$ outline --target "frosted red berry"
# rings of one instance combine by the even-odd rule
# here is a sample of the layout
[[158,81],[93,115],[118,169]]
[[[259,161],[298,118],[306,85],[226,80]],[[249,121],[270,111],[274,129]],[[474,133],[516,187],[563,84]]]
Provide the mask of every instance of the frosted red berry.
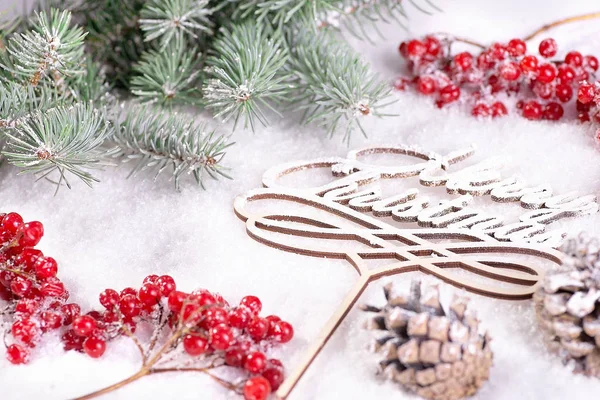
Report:
[[252,316],[249,310],[245,307],[238,307],[230,312],[229,317],[229,322],[231,326],[235,328],[242,329],[246,328],[249,323],[252,319]]
[[198,356],[206,352],[208,348],[208,344],[209,344],[207,339],[203,337],[195,335],[186,335],[183,339],[183,345],[185,352],[192,356]]
[[466,52],[462,52],[454,56],[454,65],[461,71],[466,71],[470,70],[473,65],[473,57],[470,53]]
[[146,306],[154,306],[160,301],[161,295],[160,287],[152,283],[144,283],[140,289],[138,295],[139,300]]
[[441,44],[439,40],[432,36],[426,36],[423,42],[424,46],[425,44],[427,54],[433,57],[437,57],[440,55],[441,51]]
[[538,71],[538,64],[539,66],[538,59],[534,56],[526,56],[521,59],[519,65],[521,69],[524,73],[534,73]]
[[239,348],[234,348],[227,351],[224,356],[224,361],[226,365],[234,367],[241,367],[246,359],[246,352]]
[[539,82],[545,83],[549,83],[553,81],[556,77],[557,73],[555,68],[553,65],[549,64],[544,64],[538,67],[538,74],[536,78]]
[[434,93],[436,89],[436,83],[435,79],[430,76],[425,75],[418,78],[417,85],[417,89],[421,94],[428,95]]
[[283,382],[284,378],[283,373],[280,368],[271,367],[264,370],[261,375],[268,380],[272,390],[277,390]]
[[230,328],[226,326],[220,325],[210,329],[210,344],[214,349],[219,350],[227,350],[230,346],[233,340],[233,334]]
[[99,297],[99,301],[102,306],[109,310],[111,310],[119,304],[120,297],[118,292],[113,289],[106,289],[100,293]]
[[37,338],[39,333],[39,329],[35,323],[31,319],[27,318],[22,319],[14,322],[11,328],[11,332],[14,338],[20,341],[25,344],[32,345]]
[[3,229],[14,236],[17,232],[24,222],[22,217],[17,213],[12,212],[5,215],[2,221],[1,225]]
[[595,56],[591,55],[587,55],[586,57],[585,55],[585,65],[591,69],[593,71],[597,71],[599,66],[599,64],[598,60]]
[[545,58],[549,58],[554,56],[557,52],[557,44],[555,40],[551,38],[549,38],[542,41],[539,46],[539,53]]
[[278,321],[275,326],[275,334],[274,336],[275,340],[281,343],[287,343],[293,338],[294,332],[292,325],[285,321]]
[[267,360],[265,355],[261,352],[251,352],[246,358],[244,364],[244,368],[248,371],[255,374],[262,372],[266,367],[266,362]]
[[562,102],[567,102],[571,100],[573,96],[573,90],[570,85],[562,84],[561,84],[556,86],[555,90],[555,94],[558,99]]
[[519,39],[514,39],[510,40],[506,48],[508,52],[512,57],[516,57],[521,56],[525,54],[527,49],[526,43],[523,40]]
[[583,64],[584,59],[581,53],[576,51],[570,51],[570,52],[566,54],[564,61],[568,64],[577,67],[582,66]]
[[538,120],[542,118],[542,107],[538,102],[532,101],[527,101],[523,106],[522,113],[523,117],[524,117],[531,120]]
[[188,296],[184,293],[180,291],[172,291],[168,297],[168,307],[170,311],[177,312],[177,313],[181,311],[183,304],[187,297]]
[[158,278],[156,283],[159,287],[161,296],[166,297],[170,295],[175,289],[176,291],[176,285],[175,281],[171,276],[167,275],[163,275]]
[[119,309],[124,316],[129,317],[134,317],[138,316],[141,312],[141,303],[135,295],[131,294],[127,294],[121,297],[119,303]]
[[21,276],[17,276],[13,278],[10,284],[10,288],[13,293],[17,296],[22,297],[26,296],[30,291],[32,287],[32,282],[28,279]]
[[269,329],[269,323],[266,319],[262,318],[256,318],[251,322],[246,329],[250,336],[256,341],[261,340],[266,337]]
[[453,83],[442,88],[439,93],[439,99],[443,104],[447,104],[456,101],[460,96],[460,89],[455,85]]
[[543,115],[544,119],[556,121],[561,119],[562,118],[564,114],[564,110],[562,106],[558,103],[554,102],[547,103],[544,108]]
[[496,102],[492,104],[491,109],[492,117],[494,118],[504,116],[508,114],[508,112],[506,106],[501,102]]
[[417,40],[411,40],[407,45],[407,53],[409,57],[415,58],[423,56],[427,51],[427,47],[421,42]]
[[43,257],[38,257],[35,263],[35,271],[37,278],[41,279],[45,279],[56,276],[58,269],[58,265],[55,259],[51,257],[41,256]]
[[38,244],[42,237],[44,232],[43,226],[41,222],[37,221],[33,221],[24,224],[21,229],[22,235],[19,240],[19,246],[26,247],[32,247]]
[[23,364],[27,363],[29,357],[29,353],[27,349],[17,344],[13,344],[8,346],[6,352],[7,358],[9,362],[16,365]]
[[256,315],[259,314],[262,309],[262,304],[259,298],[255,296],[246,296],[240,300],[240,306],[244,306],[248,308],[252,313]]
[[75,334],[85,337],[90,335],[96,326],[96,320],[90,316],[86,315],[83,315],[76,318],[73,322],[72,327]]
[[89,336],[91,337],[87,337],[83,343],[83,349],[85,353],[89,356],[93,358],[97,358],[101,357],[104,353],[106,349],[106,343],[103,339],[93,336]]
[[258,376],[248,379],[244,385],[243,390],[244,400],[264,400],[268,397],[271,392],[271,388],[268,380],[261,376]]
[[473,108],[471,112],[472,115],[476,117],[486,117],[490,115],[491,113],[490,107],[487,104],[483,103],[477,103]]
[[593,85],[584,83],[580,86],[578,90],[577,97],[578,101],[584,104],[590,103],[590,102],[595,99],[596,91]]
[[500,75],[504,80],[509,81],[514,81],[518,79],[520,75],[520,70],[519,65],[515,62],[509,62],[505,64],[503,64],[500,68]]

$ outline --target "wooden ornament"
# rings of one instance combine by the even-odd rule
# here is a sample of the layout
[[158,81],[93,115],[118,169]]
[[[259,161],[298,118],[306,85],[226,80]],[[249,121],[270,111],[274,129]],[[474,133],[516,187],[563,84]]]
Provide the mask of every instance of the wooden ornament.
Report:
[[[275,394],[282,400],[288,396],[358,299],[369,283],[382,277],[417,271],[435,276],[450,284],[484,296],[513,300],[530,298],[537,289],[549,264],[561,264],[561,253],[550,247],[532,243],[516,243],[497,240],[483,229],[471,229],[465,221],[476,216],[466,212],[442,224],[428,208],[428,204],[419,201],[415,192],[411,191],[382,200],[380,190],[363,188],[377,180],[418,176],[427,186],[451,183],[452,193],[464,191],[466,195],[488,195],[498,188],[497,197],[503,201],[517,201],[534,192],[518,187],[507,189],[510,184],[492,171],[496,161],[472,167],[462,175],[445,173],[447,168],[472,154],[472,148],[442,156],[407,146],[369,148],[351,152],[347,158],[327,158],[281,165],[266,172],[263,177],[264,188],[253,190],[235,199],[234,210],[238,217],[245,222],[247,233],[259,242],[281,250],[314,257],[346,259],[359,274],[356,282],[305,354],[296,370],[289,375]],[[313,168],[329,168],[339,179],[321,186],[300,189],[280,186],[278,179],[292,173]],[[410,165],[380,167],[358,162],[357,157],[364,154],[385,152],[413,156],[425,161]],[[271,211],[251,212],[250,204],[265,201],[291,203],[298,211],[275,212]],[[380,218],[390,216],[396,220],[424,224],[418,219],[426,209],[431,222],[427,228],[401,229]],[[499,226],[491,219],[475,218],[475,222],[491,229]],[[390,263],[369,267],[371,260],[384,260]],[[451,225],[461,221],[465,226],[460,228],[434,227]],[[576,204],[590,208],[591,198]],[[342,248],[347,241],[356,241],[356,246]],[[310,216],[306,211],[319,211],[320,217]],[[323,246],[337,240],[340,246]],[[508,255],[524,255],[528,257],[505,258]],[[510,227],[503,233],[509,238]],[[473,178],[473,171],[477,172],[478,179]],[[531,198],[527,205],[536,203]]]

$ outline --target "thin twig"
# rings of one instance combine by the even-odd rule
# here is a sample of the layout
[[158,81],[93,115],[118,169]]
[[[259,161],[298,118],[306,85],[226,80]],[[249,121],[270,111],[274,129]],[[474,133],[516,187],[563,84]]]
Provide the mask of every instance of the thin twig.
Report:
[[594,13],[590,13],[572,17],[566,18],[547,24],[536,30],[532,33],[528,35],[523,39],[526,41],[528,41],[545,32],[558,26],[569,23],[598,18],[600,18],[600,12],[596,12]]
[[137,337],[133,334],[125,322],[122,325],[122,329],[126,336],[127,336],[132,339],[139,351],[142,357],[142,365],[146,366],[147,358],[146,352],[144,352],[143,348]]

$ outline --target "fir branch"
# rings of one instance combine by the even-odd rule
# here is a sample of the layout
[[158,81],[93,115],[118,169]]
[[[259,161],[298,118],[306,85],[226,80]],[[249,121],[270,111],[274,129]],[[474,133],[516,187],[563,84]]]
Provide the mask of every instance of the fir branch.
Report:
[[69,173],[79,178],[90,187],[94,181],[99,181],[86,170],[100,167],[106,154],[101,145],[111,132],[111,127],[102,113],[85,104],[80,103],[73,106],[62,106],[51,109],[45,112],[36,112],[17,125],[15,129],[6,133],[7,139],[6,149],[3,153],[9,163],[22,168],[24,173],[34,173],[40,178],[51,178],[51,173],[58,172],[57,191],[64,182],[67,187],[71,187],[67,177]]
[[193,119],[186,116],[162,111],[153,108],[137,106],[129,110],[124,119],[118,126],[112,139],[119,150],[113,155],[120,158],[125,162],[131,161],[136,163],[131,172],[130,176],[144,170],[155,170],[155,180],[166,168],[172,168],[171,177],[174,181],[176,189],[179,190],[181,177],[185,174],[192,174],[198,184],[204,188],[203,178],[207,175],[217,180],[219,175],[228,178],[227,169],[221,165],[226,149],[233,144],[226,137],[216,135],[214,131],[207,131],[204,125],[195,123]]
[[146,41],[151,41],[159,38],[163,47],[169,44],[172,39],[182,39],[186,37],[197,38],[196,32],[201,32],[205,34],[212,34],[212,23],[209,18],[213,12],[213,9],[209,7],[209,0],[149,0],[141,11],[141,18],[139,21],[144,32]]
[[209,78],[203,87],[204,100],[207,107],[216,111],[215,117],[223,117],[224,122],[231,118],[235,119],[234,130],[240,118],[244,117],[244,127],[250,126],[254,131],[256,119],[264,125],[269,124],[261,108],[266,107],[276,112],[268,102],[285,102],[285,97],[290,91],[290,86],[285,82],[290,76],[282,70],[289,56],[283,47],[282,38],[276,34],[268,35],[263,29],[261,24],[244,23],[238,26],[234,25],[231,29],[221,28],[221,35],[214,41],[213,48],[219,51],[208,57],[206,71]]
[[347,45],[336,40],[332,35],[322,32],[315,37],[307,34],[297,34],[289,40],[291,56],[289,66],[295,77],[294,85],[299,89],[292,100],[293,104],[302,104],[305,111],[305,123],[315,122],[324,127],[333,135],[340,124],[345,125],[345,134],[344,139],[349,140],[351,132],[357,125],[365,137],[366,133],[360,121],[369,116],[385,116],[379,110],[392,102],[388,99],[391,92],[390,85],[371,72],[369,66]]
[[114,101],[114,97],[110,92],[110,86],[105,80],[105,74],[103,68],[96,62],[87,57],[84,72],[68,79],[66,85],[69,91],[70,96],[76,101],[81,102],[92,102],[97,107],[110,104]]
[[8,81],[0,84],[0,136],[2,136],[3,128],[10,129],[15,128],[20,121],[36,111],[44,111],[63,102],[56,90],[43,86],[35,88],[29,85],[24,85],[14,82]]
[[177,39],[166,49],[158,51],[154,50],[144,54],[140,63],[134,68],[134,72],[140,75],[134,77],[131,82],[131,90],[133,94],[140,97],[146,102],[157,102],[163,105],[171,105],[177,103],[192,103],[197,102],[201,92],[196,87],[199,71],[196,67],[197,62],[196,49],[187,49],[182,39]]
[[242,18],[252,17],[257,19],[259,23],[267,21],[276,26],[282,27],[293,19],[302,20],[311,24],[320,19],[329,12],[342,12],[340,0],[237,0],[239,4],[237,5],[238,13]]
[[43,79],[50,78],[56,81],[66,76],[82,73],[81,60],[83,56],[83,40],[86,35],[80,27],[70,28],[71,12],[52,9],[49,15],[44,12],[35,15],[34,30],[10,37],[7,50],[13,60],[13,66],[2,65],[12,73],[28,81],[35,86]]

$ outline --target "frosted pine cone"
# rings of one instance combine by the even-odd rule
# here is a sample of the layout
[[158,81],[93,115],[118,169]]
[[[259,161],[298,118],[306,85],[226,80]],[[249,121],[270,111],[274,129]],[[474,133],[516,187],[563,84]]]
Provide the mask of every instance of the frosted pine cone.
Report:
[[538,319],[548,334],[553,349],[561,354],[566,362],[574,360],[576,364],[576,371],[600,378],[600,244],[597,239],[589,239],[584,236],[566,241],[560,249],[565,255],[562,266],[554,270],[548,272],[540,289],[535,293],[534,297]]
[[367,328],[386,332],[375,341],[375,350],[384,356],[380,363],[380,372],[409,390],[427,399],[443,400],[460,399],[474,394],[488,378],[493,356],[489,346],[490,338],[478,333],[479,322],[474,313],[466,311],[468,299],[463,297],[454,297],[447,314],[440,304],[438,287],[430,287],[422,293],[420,282],[412,282],[410,293],[402,294],[393,293],[391,284],[383,288],[387,302],[383,308],[371,306],[362,306],[363,311],[376,313],[367,321]]

